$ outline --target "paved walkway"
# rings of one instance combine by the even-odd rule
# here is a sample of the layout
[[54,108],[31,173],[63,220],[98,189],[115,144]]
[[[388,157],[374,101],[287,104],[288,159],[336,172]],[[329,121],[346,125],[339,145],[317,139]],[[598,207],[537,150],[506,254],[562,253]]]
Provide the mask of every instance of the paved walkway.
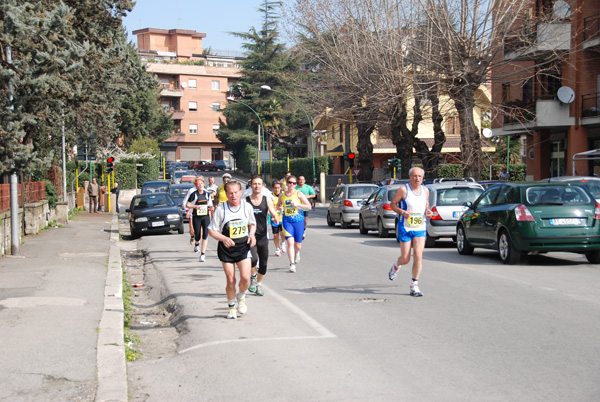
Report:
[[127,401],[123,332],[122,279],[117,216],[112,214],[81,212],[64,227],[46,229],[37,236],[25,238],[19,256],[6,256],[0,259],[0,354],[0,400],[13,401],[32,401],[36,400],[59,401]]

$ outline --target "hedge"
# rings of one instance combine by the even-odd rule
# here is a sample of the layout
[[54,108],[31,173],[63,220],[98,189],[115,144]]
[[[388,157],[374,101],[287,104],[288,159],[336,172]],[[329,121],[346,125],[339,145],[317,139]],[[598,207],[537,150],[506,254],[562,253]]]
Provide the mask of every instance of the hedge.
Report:
[[[304,175],[308,182],[311,182],[313,175],[313,167],[312,158],[297,158],[290,161],[289,170],[296,176]],[[283,178],[288,169],[287,160],[280,161],[266,162],[261,166],[261,173],[269,173],[273,179],[278,179]],[[333,162],[331,158],[327,156],[319,156],[314,158],[316,180],[318,181],[321,171],[324,171],[327,175],[331,173]]]

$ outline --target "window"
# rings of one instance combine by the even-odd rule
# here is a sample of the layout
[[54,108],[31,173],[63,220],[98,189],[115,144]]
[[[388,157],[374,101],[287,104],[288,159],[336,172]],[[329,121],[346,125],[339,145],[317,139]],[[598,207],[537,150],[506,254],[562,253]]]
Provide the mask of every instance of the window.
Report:
[[197,111],[197,102],[194,102],[190,101],[189,104],[189,111]]
[[197,132],[198,126],[195,124],[190,124],[189,127],[189,134],[197,134]]
[[446,135],[449,136],[459,136],[460,134],[460,122],[457,116],[451,116],[453,117],[448,117],[446,123]]
[[220,90],[220,81],[216,80],[213,80],[212,83],[212,90]]
[[218,103],[214,103],[213,102],[212,107],[213,112],[219,112],[220,110],[220,104]]
[[188,88],[191,89],[196,89],[197,87],[197,83],[196,79],[189,79],[188,82]]
[[217,135],[218,132],[220,127],[219,125],[213,125],[212,128],[213,134],[216,135]]
[[484,207],[492,205],[501,187],[497,186],[494,186],[482,194],[481,198],[479,198],[477,202],[476,200],[477,205],[475,205],[475,209],[476,208]]
[[510,98],[510,83],[503,83],[502,86],[502,103],[504,103],[504,104],[508,102]]
[[522,90],[523,90],[522,98],[524,102],[529,102],[533,101],[533,81],[530,77],[529,79],[525,80]]

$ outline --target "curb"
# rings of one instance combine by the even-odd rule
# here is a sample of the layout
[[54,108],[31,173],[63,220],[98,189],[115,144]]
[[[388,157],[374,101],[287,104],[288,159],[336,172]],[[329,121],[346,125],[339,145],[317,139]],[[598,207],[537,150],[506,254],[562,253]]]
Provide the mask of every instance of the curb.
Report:
[[119,237],[118,215],[114,212],[112,216],[109,256],[105,288],[104,308],[100,322],[97,349],[97,389],[95,402],[114,401],[128,402],[128,391],[126,371],[124,336],[124,311],[122,291],[122,284],[123,276],[121,264],[121,253],[118,245]]

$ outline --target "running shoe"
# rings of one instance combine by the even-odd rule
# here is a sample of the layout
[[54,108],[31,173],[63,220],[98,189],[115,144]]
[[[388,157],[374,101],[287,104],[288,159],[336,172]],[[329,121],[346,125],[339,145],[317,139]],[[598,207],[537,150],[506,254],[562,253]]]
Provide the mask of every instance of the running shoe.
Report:
[[194,252],[197,253],[199,252],[199,245],[195,245],[194,248]]
[[281,251],[278,247],[278,249],[276,249],[275,253],[276,254],[274,255],[279,257],[281,255]]
[[397,263],[394,263],[391,268],[389,272],[389,280],[393,281],[394,279],[395,281],[398,272],[398,268],[396,264]]
[[190,245],[193,245],[194,243],[194,236],[191,236],[190,239]]
[[295,254],[295,258],[294,260],[296,264],[300,262],[300,253],[298,250]]
[[285,239],[282,243],[281,248],[282,253],[286,253],[286,248],[287,250]]
[[289,272],[294,273],[296,272],[296,265],[294,264],[290,264]]
[[237,317],[236,306],[234,305],[230,305],[229,307],[229,311],[227,315],[227,319],[236,319]]
[[249,285],[248,291],[252,293],[253,293],[256,291],[257,277],[255,276],[251,276],[250,287]]
[[255,294],[258,296],[263,296],[264,294],[263,288],[261,284],[257,284]]
[[202,253],[199,259],[200,262],[205,262],[205,255],[206,254]]
[[247,311],[247,307],[245,301],[245,297],[243,298],[237,298],[237,312],[241,315],[245,314]]
[[410,285],[410,295],[412,296],[419,297],[423,296],[423,294],[420,290],[417,282]]

